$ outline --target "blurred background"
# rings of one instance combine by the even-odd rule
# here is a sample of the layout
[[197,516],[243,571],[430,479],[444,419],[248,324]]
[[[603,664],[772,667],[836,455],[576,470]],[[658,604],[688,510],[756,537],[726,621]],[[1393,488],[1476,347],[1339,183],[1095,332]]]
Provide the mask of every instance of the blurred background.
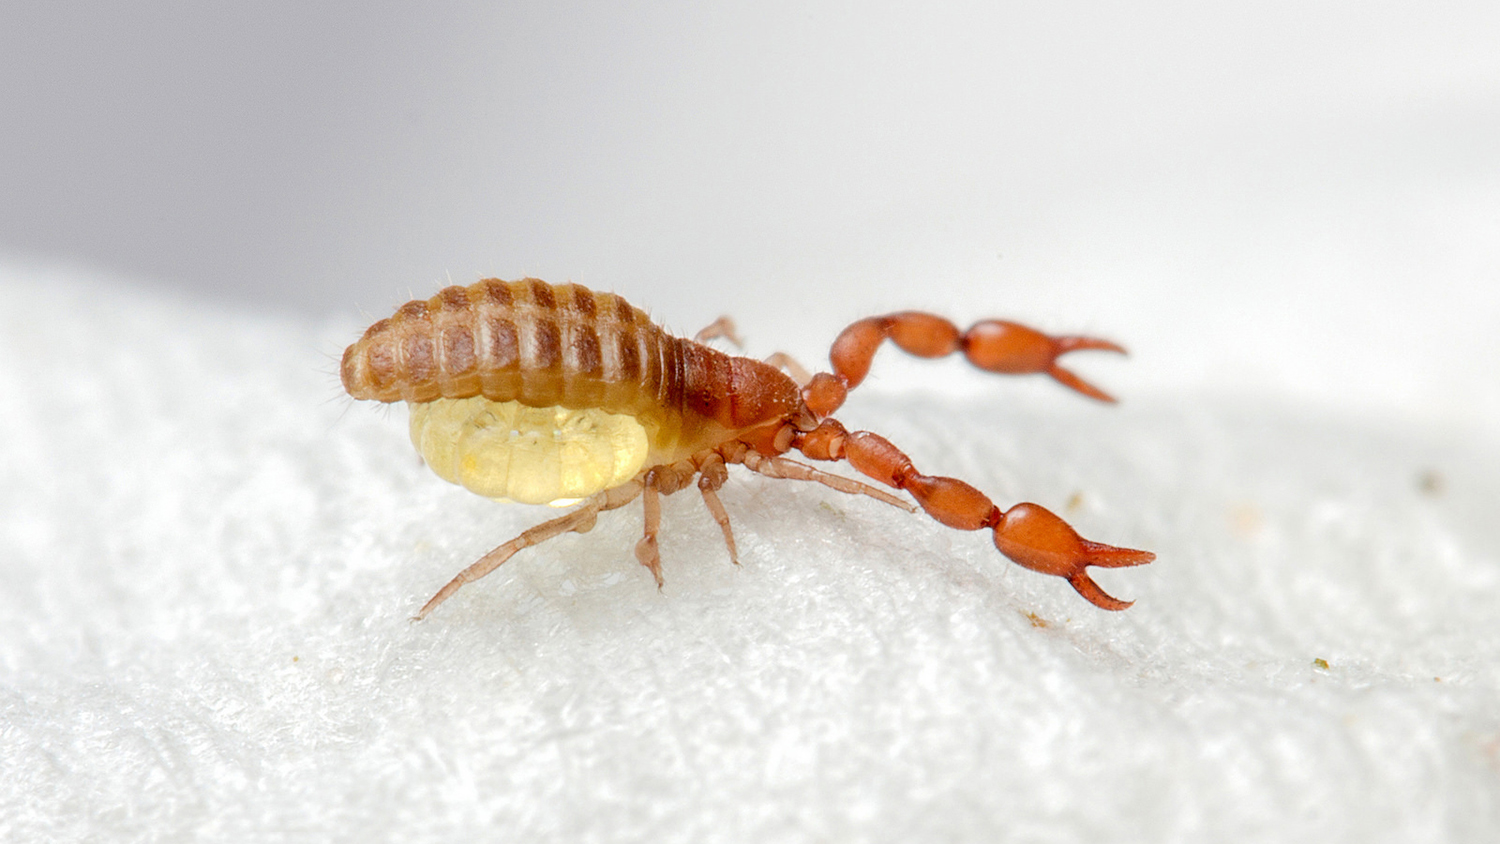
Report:
[[[127,4],[6,3],[0,28],[0,261],[79,267],[193,300],[360,324],[450,282],[529,275],[618,291],[683,334],[730,312],[760,356],[779,347],[819,364],[834,333],[853,317],[918,306],[965,319],[1007,314],[1055,331],[1094,331],[1126,342],[1137,360],[1079,365],[1123,395],[1201,387],[1480,425],[1500,419],[1500,57],[1500,6],[1489,0],[1446,2],[755,4],[306,3],[204,4],[146,1]],[[880,383],[985,387],[957,369],[889,364]]]

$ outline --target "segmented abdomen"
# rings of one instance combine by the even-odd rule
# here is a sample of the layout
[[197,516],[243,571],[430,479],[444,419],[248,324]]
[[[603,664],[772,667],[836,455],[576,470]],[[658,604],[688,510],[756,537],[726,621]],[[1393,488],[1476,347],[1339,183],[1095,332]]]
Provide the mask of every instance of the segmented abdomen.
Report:
[[467,287],[451,286],[430,299],[407,302],[391,317],[375,323],[344,353],[341,371],[344,388],[356,399],[418,402],[481,395],[495,401],[518,401],[534,407],[557,406],[600,409],[639,416],[683,408],[684,374],[684,342],[662,331],[641,311],[614,294],[597,292],[574,284],[552,285],[534,278],[508,282],[490,278]]

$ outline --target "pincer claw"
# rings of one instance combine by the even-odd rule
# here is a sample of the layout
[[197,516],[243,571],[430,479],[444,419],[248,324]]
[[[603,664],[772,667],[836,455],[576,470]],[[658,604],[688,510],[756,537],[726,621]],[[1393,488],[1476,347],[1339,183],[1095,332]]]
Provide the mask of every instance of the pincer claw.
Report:
[[1112,341],[1080,335],[1051,336],[1021,324],[1002,320],[984,320],[971,327],[959,340],[965,354],[974,365],[987,371],[1011,374],[1045,373],[1063,385],[1091,398],[1105,402],[1115,402],[1113,397],[1057,363],[1059,356],[1078,350],[1099,350],[1125,354],[1127,350]]
[[1039,505],[1023,502],[998,515],[993,526],[994,542],[998,550],[1023,567],[1042,573],[1065,578],[1083,598],[1103,609],[1116,611],[1128,608],[1133,602],[1119,601],[1106,593],[1087,575],[1086,568],[1092,566],[1113,568],[1147,564],[1155,559],[1155,553],[1112,546],[1083,539],[1067,522]]

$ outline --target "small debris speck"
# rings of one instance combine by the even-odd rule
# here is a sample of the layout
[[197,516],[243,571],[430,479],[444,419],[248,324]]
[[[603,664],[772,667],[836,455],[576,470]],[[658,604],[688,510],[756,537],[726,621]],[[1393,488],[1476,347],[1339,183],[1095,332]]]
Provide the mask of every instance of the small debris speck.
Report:
[[1418,474],[1417,485],[1420,492],[1427,495],[1435,497],[1442,495],[1446,487],[1446,478],[1438,469],[1425,469]]
[[1259,533],[1263,526],[1264,518],[1259,507],[1248,502],[1234,506],[1229,515],[1230,526],[1234,533],[1243,538],[1250,538]]

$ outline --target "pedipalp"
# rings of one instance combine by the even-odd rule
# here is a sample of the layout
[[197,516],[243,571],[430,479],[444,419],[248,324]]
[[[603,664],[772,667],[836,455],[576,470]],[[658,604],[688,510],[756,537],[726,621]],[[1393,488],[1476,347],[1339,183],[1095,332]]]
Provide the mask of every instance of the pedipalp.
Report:
[[1058,357],[1075,350],[1101,350],[1127,354],[1125,349],[1112,341],[1080,335],[1051,336],[1015,322],[1000,320],[981,320],[962,332],[947,318],[924,312],[907,311],[859,320],[845,328],[836,338],[830,350],[831,373],[817,373],[804,387],[804,398],[810,408],[821,417],[835,412],[843,403],[848,391],[857,387],[867,377],[874,355],[886,338],[907,353],[920,358],[937,358],[961,351],[972,365],[986,371],[1003,374],[1046,374],[1071,389],[1098,401],[1115,402],[1114,398],[1057,363]]
[[983,492],[959,479],[921,474],[906,454],[880,435],[865,431],[846,432],[838,422],[828,419],[814,431],[800,436],[793,445],[811,458],[826,460],[845,459],[856,470],[891,487],[909,492],[928,515],[948,527],[961,530],[991,529],[994,545],[1008,558],[1030,570],[1065,578],[1081,596],[1102,609],[1120,611],[1133,604],[1107,595],[1086,572],[1088,566],[1119,567],[1147,564],[1155,559],[1154,553],[1106,545],[1083,539],[1061,518],[1037,504],[1022,503],[1002,512]]

